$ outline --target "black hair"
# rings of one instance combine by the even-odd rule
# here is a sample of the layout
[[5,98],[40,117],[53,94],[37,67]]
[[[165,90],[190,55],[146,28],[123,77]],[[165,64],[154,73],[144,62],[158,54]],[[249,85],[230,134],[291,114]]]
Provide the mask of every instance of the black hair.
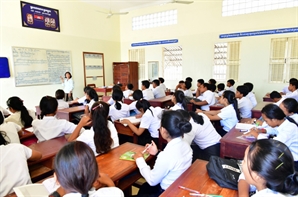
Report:
[[143,109],[144,114],[147,110],[151,110],[150,111],[152,115],[153,116],[154,116],[152,110],[150,108],[151,106],[149,102],[145,99],[140,99],[142,100],[138,100],[136,104],[136,108],[140,111],[142,111],[139,109]]
[[217,85],[217,89],[220,91],[224,90],[225,88],[225,84],[223,83],[221,83]]
[[63,99],[65,97],[65,93],[62,89],[58,89],[55,93],[56,100],[57,99]]
[[128,82],[127,87],[129,90],[133,90],[134,87],[133,84],[129,83]]
[[270,94],[270,98],[272,99],[277,98],[281,98],[282,97],[280,93],[276,91],[272,91]]
[[112,89],[112,91],[118,90],[122,91],[121,87],[118,85],[114,85]]
[[179,90],[178,90],[176,91],[175,92],[173,96],[175,97],[175,98],[178,104],[179,102],[186,111],[187,109],[187,102],[185,98],[184,92],[183,92]]
[[252,83],[248,82],[244,83],[243,85],[248,87],[249,92],[251,92],[252,91],[254,86],[253,85]]
[[187,118],[185,119],[189,121],[190,117],[192,117],[195,123],[202,125],[204,124],[204,121],[202,116],[192,111],[188,111],[188,112],[184,110],[178,109],[180,110],[176,110],[183,115],[183,117]]
[[209,84],[213,84],[216,85],[217,81],[214,79],[209,79]]
[[185,81],[184,84],[185,82],[185,87],[186,89],[190,89],[192,85],[190,81]]
[[3,124],[4,120],[4,116],[2,112],[0,110],[0,125]]
[[92,88],[90,90],[89,88],[86,92],[86,93],[90,98],[91,101],[93,98],[94,101],[98,101],[98,95],[96,91]]
[[282,101],[282,103],[286,109],[287,109],[289,113],[297,113],[298,111],[298,105],[297,101],[293,98],[286,98],[286,99]]
[[209,85],[211,84],[205,83],[201,84],[203,85],[203,87],[207,88],[208,91],[209,89]]
[[100,154],[108,152],[111,148],[112,143],[113,145],[113,140],[111,137],[111,133],[108,127],[108,125],[109,105],[102,101],[98,101],[100,102],[95,102],[92,107],[91,113],[92,121],[92,125],[94,132],[94,143],[96,148],[96,152]]
[[118,102],[122,102],[123,96],[123,92],[120,90],[114,90],[112,94],[112,98],[115,102],[115,107],[117,110],[121,110],[121,106],[122,107],[120,103]]
[[233,91],[227,90],[225,92],[224,90],[223,96],[222,94],[223,98],[226,98],[229,104],[232,104],[236,113],[237,119],[240,120],[241,118],[240,119],[240,114],[239,112],[237,99],[235,97],[235,93]]
[[216,85],[214,84],[209,84],[208,86],[208,90],[213,91],[211,92],[215,92],[216,88]]
[[39,107],[41,111],[41,117],[42,117],[49,114],[53,114],[57,111],[58,105],[57,99],[53,97],[49,96],[45,96],[40,100]]
[[161,83],[164,83],[165,79],[164,81],[164,78],[160,77],[158,78]]
[[249,173],[252,171],[256,172],[258,175],[264,179],[266,183],[266,187],[270,189],[281,193],[294,195],[298,194],[298,173],[294,169],[294,161],[291,152],[287,146],[283,143],[277,140],[267,139],[263,139],[253,142],[250,146],[247,155],[247,165],[250,166]]
[[241,85],[237,87],[236,90],[245,97],[249,92],[249,91],[248,87],[244,85]]
[[6,145],[10,143],[10,142],[6,140],[8,137],[6,133],[7,132],[1,131],[0,132],[0,147],[2,145]]
[[65,71],[65,78],[67,78],[66,75],[67,74],[71,75],[70,76],[71,79],[72,77],[71,73],[67,71],[66,73]]
[[193,79],[190,77],[186,77],[185,82],[188,81],[191,83],[192,83]]
[[83,195],[81,197],[89,197],[88,192],[92,187],[93,184],[99,176],[99,172],[97,163],[96,159],[92,150],[88,145],[83,142],[79,141],[75,141],[67,144],[59,151],[55,157],[54,164],[54,168],[56,175],[57,179],[62,187],[63,188],[68,191],[75,191]]
[[284,113],[277,105],[273,104],[269,104],[264,107],[263,108],[261,111],[262,114],[266,115],[267,118],[272,119],[282,120],[286,117]]
[[150,84],[151,83],[147,80],[144,80],[141,82],[143,86],[147,89],[149,88]]
[[205,83],[204,82],[204,79],[198,79],[197,82],[201,84]]
[[172,139],[175,138],[183,136],[184,134],[190,132],[192,128],[192,126],[189,121],[186,120],[180,112],[171,110],[169,111],[164,111],[162,115],[161,122],[161,127],[165,128]]
[[185,83],[185,81],[181,80],[180,79],[179,84],[181,83]]
[[157,79],[156,79],[151,82],[157,85],[155,86],[159,86],[160,85],[160,81]]
[[84,91],[83,89],[84,93],[85,93],[91,89],[93,89],[89,86],[84,87]]
[[230,79],[226,81],[228,82],[233,86],[235,83],[236,82],[232,79]]
[[295,86],[295,90],[296,89],[298,88],[298,81],[297,80],[295,81],[290,82],[290,85]]
[[30,127],[33,120],[33,119],[29,114],[28,110],[27,109],[23,104],[23,99],[22,101],[19,97],[13,96],[15,97],[10,97],[7,101],[7,106],[15,110],[16,111],[20,111],[21,113],[21,120],[24,125],[24,127]]
[[298,81],[296,78],[291,78],[289,81],[289,83],[296,81]]
[[141,90],[135,90],[132,95],[133,99],[138,101],[139,100],[143,98],[143,94]]

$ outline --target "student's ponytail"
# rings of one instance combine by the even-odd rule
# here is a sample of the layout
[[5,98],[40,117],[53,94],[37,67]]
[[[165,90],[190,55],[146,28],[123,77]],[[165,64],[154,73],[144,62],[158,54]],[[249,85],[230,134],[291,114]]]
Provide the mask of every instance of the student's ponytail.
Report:
[[233,105],[234,109],[236,113],[237,119],[239,120],[241,119],[238,107],[238,103],[234,92],[229,90],[226,90],[225,92],[224,90],[223,97],[227,99],[228,103]]
[[27,109],[23,104],[23,100],[22,100],[18,97],[10,97],[7,101],[7,106],[17,111],[20,111],[21,113],[21,120],[25,127],[27,127],[31,126],[33,119],[29,114]]
[[179,103],[180,103],[184,109],[184,110],[188,111],[187,106],[187,102],[185,98],[184,92],[183,92],[179,90],[177,90],[176,92],[175,90],[174,96],[178,104]]
[[203,125],[204,123],[203,117],[200,115],[192,111],[189,112],[189,113],[192,118],[193,118],[194,122],[196,122],[198,124]]
[[284,186],[284,190],[289,194],[293,195],[297,195],[298,193],[298,172],[294,172],[294,173],[288,176],[285,181]]
[[151,105],[150,104],[147,100],[143,99],[141,99],[136,103],[136,107],[140,112],[140,109],[143,109],[144,114],[147,110],[151,110],[150,111],[152,115],[153,116],[154,116],[152,110],[150,109]]
[[114,90],[112,94],[112,98],[115,102],[115,107],[117,110],[121,110],[122,106],[119,102],[120,101],[122,101],[123,97],[123,92],[121,90],[115,89],[117,90]]

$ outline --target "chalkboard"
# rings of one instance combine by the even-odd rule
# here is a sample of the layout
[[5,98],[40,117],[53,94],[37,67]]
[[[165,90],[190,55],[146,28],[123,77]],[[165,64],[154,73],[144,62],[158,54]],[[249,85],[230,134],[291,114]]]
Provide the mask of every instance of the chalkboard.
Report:
[[14,68],[15,74],[15,85],[18,86],[41,85],[52,84],[57,84],[61,83],[60,76],[64,76],[64,73],[67,71],[71,72],[71,52],[69,51],[54,50],[46,49],[31,48],[17,47],[12,47]]

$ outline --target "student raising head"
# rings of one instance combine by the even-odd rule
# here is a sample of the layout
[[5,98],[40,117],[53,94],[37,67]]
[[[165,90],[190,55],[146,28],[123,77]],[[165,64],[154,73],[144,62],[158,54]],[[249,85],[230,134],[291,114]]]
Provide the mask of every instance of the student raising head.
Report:
[[129,106],[127,104],[123,103],[122,102],[123,96],[123,92],[120,90],[114,90],[112,94],[112,97],[114,101],[114,104],[110,106],[109,116],[111,117],[112,121],[119,120],[121,118],[128,117],[130,113],[129,112]]
[[18,97],[10,97],[6,102],[9,109],[12,114],[6,118],[5,119],[4,121],[7,122],[13,122],[17,124],[22,127],[30,127],[33,119],[35,119],[35,113],[32,111],[27,109],[23,104],[23,100],[22,100]]
[[[92,107],[90,116],[83,116],[79,123],[77,127],[68,139],[69,142],[75,140],[85,142],[93,151],[95,156],[107,152],[111,149],[115,147],[119,146],[119,142],[117,130],[112,122],[108,120],[109,109],[109,105],[104,102],[100,101],[94,103]],[[80,136],[80,130],[85,126],[90,125],[90,120],[92,124],[91,130],[85,130]]]
[[164,78],[160,77],[158,78],[160,82],[160,86],[162,87],[164,91],[166,91],[166,87],[164,83],[165,82]]
[[133,90],[134,87],[133,84],[129,83],[125,86],[125,91],[123,91],[124,98],[130,98],[128,97],[132,95],[134,91]]
[[174,106],[169,109],[173,110],[177,110],[180,109],[187,110],[187,103],[185,99],[185,96],[183,92],[179,90],[178,90],[172,95],[172,99],[171,99],[174,104]]
[[91,110],[93,104],[97,101],[98,101],[98,95],[96,91],[92,88],[91,89],[87,89],[85,93],[86,99],[88,103],[85,108],[85,114],[88,114]]
[[199,90],[201,95],[198,97],[197,98],[201,101],[190,100],[190,102],[197,106],[200,106],[202,110],[210,111],[208,110],[210,110],[209,106],[215,104],[215,100],[216,101],[214,93],[209,90],[208,91],[209,84],[207,83],[203,83],[205,84],[200,85]]
[[[140,114],[140,110],[139,112],[136,107],[136,103],[141,99],[143,99],[143,94],[141,90],[136,90],[133,92],[133,96],[132,94],[134,101],[130,104],[129,105],[129,109],[131,112],[130,116],[131,115],[133,115]],[[134,111],[131,111],[132,110]]]
[[62,109],[69,108],[69,104],[68,103],[64,101],[65,94],[63,90],[61,89],[59,89],[55,92],[55,96],[58,102],[58,109]]
[[249,92],[248,87],[247,87],[243,85],[242,86],[238,86],[236,92],[235,97],[237,98],[238,102],[238,108],[240,112],[240,117],[243,118],[251,118],[251,111],[253,107],[253,106],[250,100],[246,97]]
[[244,83],[243,85],[247,87],[249,92],[246,97],[250,100],[254,108],[257,104],[257,101],[255,95],[252,91],[254,86],[253,85],[252,83],[248,82]]
[[235,92],[233,93],[237,92],[235,90],[235,86],[234,88],[235,81],[233,79],[229,79],[228,81],[227,79],[227,86],[226,90],[229,90]]
[[160,98],[166,96],[164,89],[160,86],[160,81],[158,79],[155,79],[155,81],[154,79],[152,83],[153,89],[152,91],[154,95],[154,98]]
[[143,97],[144,99],[149,100],[154,99],[154,95],[151,89],[149,89],[150,83],[148,80],[144,80],[140,83],[142,83],[141,90],[142,88]]

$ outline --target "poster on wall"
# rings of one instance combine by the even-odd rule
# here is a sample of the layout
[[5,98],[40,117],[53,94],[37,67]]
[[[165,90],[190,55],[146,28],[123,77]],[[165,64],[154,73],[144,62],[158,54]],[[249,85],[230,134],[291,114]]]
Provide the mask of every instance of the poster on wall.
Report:
[[27,27],[41,29],[55,31],[60,32],[59,14],[59,10],[42,6],[21,1],[21,5],[22,25],[23,27]]

